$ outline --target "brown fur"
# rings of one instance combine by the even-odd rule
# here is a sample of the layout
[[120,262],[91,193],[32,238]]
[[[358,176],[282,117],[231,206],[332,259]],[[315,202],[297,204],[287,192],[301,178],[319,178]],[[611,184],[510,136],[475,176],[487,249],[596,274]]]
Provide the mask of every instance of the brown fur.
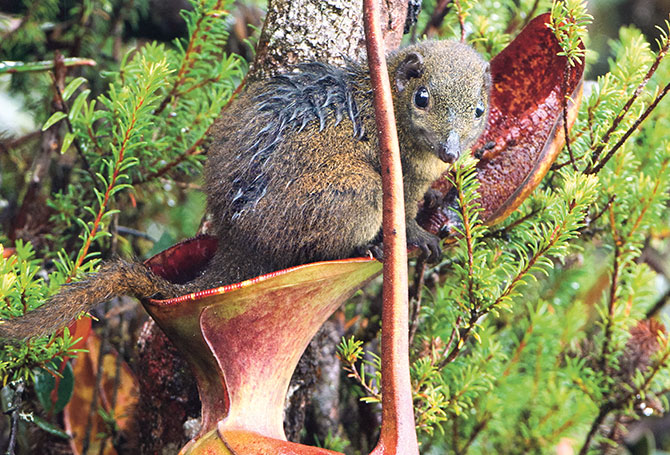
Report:
[[[153,275],[143,265],[118,261],[110,263],[86,281],[66,286],[41,308],[23,317],[0,323],[0,338],[23,338],[56,329],[93,304],[123,293],[141,298],[159,294],[166,297],[246,279],[265,273],[308,262],[348,257],[381,242],[382,202],[381,173],[371,91],[366,68],[354,65],[344,70],[312,63],[298,68],[298,72],[270,80],[251,83],[212,126],[205,176],[208,206],[219,243],[218,251],[201,277],[185,285],[174,285]],[[439,240],[416,224],[417,204],[431,183],[449,168],[442,154],[449,152],[451,161],[474,142],[485,126],[485,115],[474,116],[476,106],[487,106],[490,81],[487,64],[471,48],[458,42],[428,42],[405,48],[388,58],[403,167],[408,244],[419,247],[434,260],[439,256]],[[414,102],[418,87],[426,87],[430,94],[429,106],[421,110]]]
[[88,310],[93,304],[106,301],[116,296],[127,295],[149,297],[154,296],[173,297],[183,293],[186,287],[170,283],[157,276],[141,263],[137,262],[128,262],[118,259],[104,264],[99,271],[88,278],[78,282],[63,285],[58,293],[49,299],[44,305],[20,317],[9,320],[0,320],[0,339],[23,339],[31,336],[53,332],[68,324],[72,319],[84,311]]

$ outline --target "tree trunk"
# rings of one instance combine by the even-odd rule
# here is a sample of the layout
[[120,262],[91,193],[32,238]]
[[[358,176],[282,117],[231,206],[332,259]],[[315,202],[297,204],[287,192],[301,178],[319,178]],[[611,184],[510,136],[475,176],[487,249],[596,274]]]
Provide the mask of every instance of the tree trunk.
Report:
[[[357,61],[365,60],[365,53],[362,8],[362,0],[269,0],[267,14],[257,49],[256,59],[249,73],[250,79],[260,79],[285,70],[296,63],[308,61],[320,61],[342,66],[347,59]],[[389,0],[381,0],[384,28],[383,32],[387,50],[392,50],[398,47],[402,38],[407,12],[407,1]]]

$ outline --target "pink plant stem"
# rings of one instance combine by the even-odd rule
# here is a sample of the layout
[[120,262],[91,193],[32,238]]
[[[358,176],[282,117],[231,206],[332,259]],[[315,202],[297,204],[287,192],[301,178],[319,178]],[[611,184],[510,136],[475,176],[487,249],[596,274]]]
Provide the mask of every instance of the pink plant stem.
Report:
[[383,236],[384,240],[382,338],[381,356],[382,360],[382,425],[380,439],[372,454],[377,455],[419,455],[415,427],[409,367],[408,344],[408,281],[404,202],[401,163],[391,92],[379,21],[379,0],[364,0],[364,21],[367,51],[380,147],[383,191]]

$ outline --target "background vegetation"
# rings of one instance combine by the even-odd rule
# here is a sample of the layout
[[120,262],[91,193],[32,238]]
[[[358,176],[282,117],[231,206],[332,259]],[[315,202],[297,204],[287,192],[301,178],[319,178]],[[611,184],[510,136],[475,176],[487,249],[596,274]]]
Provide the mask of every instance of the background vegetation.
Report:
[[[669,89],[668,26],[635,28],[611,22],[610,10],[635,11],[639,4],[595,2],[588,12],[576,1],[457,0],[452,2],[424,1],[418,23],[407,37],[464,38],[489,58],[497,54],[533,16],[553,9],[558,31],[566,31],[566,49],[576,50],[570,32],[586,39],[586,55],[588,88],[568,144],[540,188],[502,226],[484,226],[479,219],[472,159],[461,160],[456,178],[465,235],[446,251],[443,263],[427,269],[418,263],[412,297],[412,372],[422,453],[622,453],[626,442],[644,454],[669,445],[667,423],[670,349],[663,310],[669,294],[667,197],[670,157],[670,108],[663,98]],[[0,131],[0,194],[3,255],[0,274],[0,318],[14,317],[41,304],[61,284],[95,270],[101,260],[114,254],[143,258],[196,233],[205,208],[199,177],[205,132],[245,74],[249,52],[249,6],[214,0],[195,0],[182,21],[150,1],[96,0],[72,1],[42,0],[3,5],[0,59],[19,63],[0,66]],[[61,405],[42,395],[39,380],[44,370],[59,371],[67,383],[67,358],[75,355],[74,339],[67,332],[61,336],[45,337],[20,346],[5,346],[0,354],[5,446],[20,453],[68,450],[62,432]],[[364,453],[375,440],[377,387],[378,294],[374,285],[358,294],[341,312],[345,336],[340,347],[343,380],[339,416],[327,427],[308,421],[301,438],[349,453]],[[120,302],[97,326],[132,365],[141,311]],[[122,442],[112,414],[104,431],[120,452],[133,453],[129,436]],[[590,22],[589,11],[594,17],[591,29],[613,33],[607,40],[599,32],[590,38],[582,28],[566,30],[567,18],[580,25]]]

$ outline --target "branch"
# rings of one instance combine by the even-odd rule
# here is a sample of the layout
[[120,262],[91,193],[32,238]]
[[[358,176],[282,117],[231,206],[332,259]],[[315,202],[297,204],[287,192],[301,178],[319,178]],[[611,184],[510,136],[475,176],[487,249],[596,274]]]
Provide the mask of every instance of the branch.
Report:
[[6,455],[14,455],[16,450],[17,438],[19,431],[18,427],[23,401],[23,395],[25,387],[23,380],[20,380],[13,391],[13,395],[10,409],[5,414],[10,414],[10,429],[9,438]]
[[630,400],[633,399],[644,391],[650,386],[651,382],[654,378],[670,359],[670,352],[666,345],[666,350],[661,358],[650,368],[650,371],[640,386],[632,387],[620,398],[611,400],[606,402],[601,406],[598,414],[593,422],[589,432],[581,449],[578,455],[586,455],[591,442],[601,424],[611,412],[625,407]]
[[604,149],[609,140],[611,135],[617,128],[625,115],[630,109],[657,69],[660,63],[667,53],[670,43],[670,37],[668,37],[664,45],[659,51],[658,55],[643,79],[633,93],[601,140],[601,144],[594,151],[592,155],[592,164],[583,172],[587,174],[597,173],[606,163],[616,151],[654,108],[667,92],[670,84],[666,85],[661,94],[627,132],[624,136],[597,165],[594,166]]
[[656,107],[663,98],[670,90],[670,83],[668,83],[661,91],[654,100],[627,131],[623,136],[607,154],[596,166],[589,170],[584,171],[585,174],[596,174],[603,168],[616,152],[628,139],[633,132],[635,132],[640,125]]
[[[31,62],[13,61],[4,61],[0,62],[0,74],[10,74],[26,72],[39,72],[53,70],[55,66],[54,60],[50,60],[46,61]],[[92,59],[75,57],[64,58],[62,63],[65,67],[84,66],[96,66],[96,62]]]
[[[195,45],[200,38],[200,34],[204,35],[210,30],[206,27],[203,27],[203,21],[208,18],[208,14],[202,13],[196,22],[194,32],[192,33],[180,67],[176,76],[175,81],[170,90],[154,113],[157,117],[163,111],[174,98],[183,94],[178,91],[187,80],[188,71],[192,69],[196,61],[191,55],[200,51],[200,46]],[[223,7],[222,1],[218,1],[216,5],[211,8],[214,10],[221,10]]]
[[460,41],[465,42],[466,33],[465,26],[465,21],[466,13],[464,13],[460,0],[453,0],[454,5],[456,6],[458,19],[460,28]]
[[65,79],[67,72],[65,63],[65,59],[60,52],[56,51],[53,63],[54,71],[52,75],[53,84],[55,92],[54,99],[54,104],[57,110],[66,114],[64,119],[69,132],[74,135],[73,143],[78,154],[84,165],[84,168],[88,173],[94,182],[97,176],[92,172],[90,164],[81,148],[79,140],[74,134],[74,130],[71,122],[69,116],[70,111],[63,97],[63,92],[65,84]]
[[[203,151],[201,147],[204,142],[209,138],[209,128],[195,143],[184,152],[168,163],[161,168],[136,181],[132,182],[132,185],[144,184],[154,179],[163,177],[168,172],[191,156],[199,155]],[[247,77],[245,76],[238,86],[233,92],[228,100],[222,109],[222,113],[226,111],[233,101],[240,93],[246,84]]]
[[449,10],[449,6],[452,2],[452,0],[439,0],[435,6],[432,13],[430,18],[420,36],[425,36],[432,37],[436,35],[442,25],[445,18]]
[[[470,312],[470,317],[467,322],[467,325],[463,331],[458,342],[444,359],[438,364],[438,368],[442,368],[455,359],[467,340],[474,326],[481,317],[489,313],[495,307],[499,305],[502,301],[511,296],[516,288],[535,265],[539,259],[547,253],[557,242],[566,227],[567,218],[560,224],[556,225],[545,245],[538,249],[528,260],[523,268],[514,276],[500,296],[492,303],[484,308],[473,308]],[[569,211],[568,216],[572,213],[575,208],[574,200],[569,206]]]
[[610,339],[612,335],[612,328],[616,299],[617,289],[619,281],[619,262],[621,254],[621,248],[623,244],[616,230],[612,206],[610,206],[610,219],[612,227],[613,243],[614,249],[611,280],[610,284],[608,308],[608,316],[604,334],[604,339],[600,361],[600,369],[606,373],[607,361],[607,356],[609,353],[610,343]]
[[468,282],[467,284],[468,298],[470,305],[474,305],[475,303],[473,288],[474,284],[474,254],[473,249],[472,226],[470,216],[462,186],[459,184],[458,189],[459,204],[462,209],[461,212],[463,223],[463,233],[466,242],[468,259]]
[[133,184],[141,184],[163,176],[172,169],[189,157],[199,155],[203,151],[201,147],[207,136],[206,134],[201,137],[190,147],[176,158],[159,169],[149,174]]
[[566,62],[562,84],[562,96],[563,129],[565,141],[565,146],[568,152],[569,156],[569,160],[575,172],[579,171],[578,170],[571,146],[569,133],[568,120],[568,111],[567,107],[568,103],[567,101],[569,96],[567,92],[568,82],[569,77],[570,73],[570,65]]
[[3,142],[0,142],[0,153],[6,154],[11,150],[37,138],[43,133],[39,130],[38,130],[24,135],[20,137],[13,139],[9,139]]
[[[347,361],[346,359],[342,359],[343,365],[343,369],[348,372],[347,377],[355,380],[364,390],[368,397],[371,397],[380,402],[382,401],[382,396],[380,392],[377,387],[373,387],[372,383],[366,382],[357,369],[355,364]],[[361,364],[361,368],[365,368],[365,364]]]
[[138,112],[146,100],[145,96],[139,98],[132,112],[129,124],[119,148],[118,158],[115,162],[111,178],[108,183],[102,200],[91,230],[88,234],[85,243],[80,252],[67,280],[68,283],[75,276],[78,269],[84,261],[88,253],[91,243],[99,228],[102,218],[106,212],[107,205],[115,187],[123,164],[126,151],[137,120],[137,116]]

